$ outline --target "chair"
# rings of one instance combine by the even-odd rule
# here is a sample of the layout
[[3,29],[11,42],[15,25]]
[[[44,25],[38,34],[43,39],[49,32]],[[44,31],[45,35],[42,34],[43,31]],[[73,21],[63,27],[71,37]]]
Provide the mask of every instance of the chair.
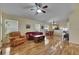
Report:
[[26,41],[26,37],[21,35],[21,33],[19,32],[13,32],[9,33],[9,35],[10,39],[9,37],[12,48],[13,47],[21,44],[25,42]]

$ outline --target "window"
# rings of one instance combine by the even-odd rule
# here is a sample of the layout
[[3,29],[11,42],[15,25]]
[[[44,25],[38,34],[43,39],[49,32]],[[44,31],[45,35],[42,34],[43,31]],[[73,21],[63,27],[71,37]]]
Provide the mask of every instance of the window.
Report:
[[49,31],[49,26],[47,25],[45,25],[45,29],[44,27],[45,31]]
[[11,32],[18,31],[18,21],[16,20],[5,20],[5,25],[6,33],[4,34],[7,34]]

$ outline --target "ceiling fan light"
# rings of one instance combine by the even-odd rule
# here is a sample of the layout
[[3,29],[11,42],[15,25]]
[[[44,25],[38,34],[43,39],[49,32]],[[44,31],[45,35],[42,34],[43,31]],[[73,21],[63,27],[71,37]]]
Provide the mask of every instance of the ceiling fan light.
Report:
[[42,12],[39,8],[37,11],[38,13],[42,13]]

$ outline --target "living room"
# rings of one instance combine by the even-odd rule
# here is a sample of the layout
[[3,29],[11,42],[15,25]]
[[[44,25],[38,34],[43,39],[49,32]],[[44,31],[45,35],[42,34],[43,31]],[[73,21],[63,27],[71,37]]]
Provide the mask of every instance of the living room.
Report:
[[[70,20],[76,18],[75,17],[75,15],[79,15],[77,14],[78,10],[78,4],[74,11],[73,12],[73,8],[74,4],[67,4],[63,3],[65,4],[58,3],[60,4],[46,3],[47,4],[39,3],[26,3],[22,4],[14,3],[16,4],[12,3],[11,4],[5,3],[7,4],[3,3],[5,4],[0,4],[0,9],[1,7],[0,14],[0,34],[1,32],[0,37],[1,37],[0,40],[1,43],[0,44],[2,48],[1,49],[1,53],[4,55],[42,55],[42,54],[44,55],[63,54],[79,54],[78,52],[74,51],[74,50],[78,49],[75,47],[74,49],[74,45],[78,44],[79,41],[78,40],[74,40],[73,36],[78,38],[78,36],[74,34],[75,29],[73,29],[76,26],[74,23],[76,20],[74,21]],[[69,34],[70,34],[70,39],[69,37],[65,39],[63,39],[63,31],[65,31]],[[70,50],[72,48],[68,45],[70,41],[71,42],[73,42],[69,44],[71,45],[72,45],[73,50],[71,52]],[[66,47],[64,48],[63,49],[63,44]],[[42,7],[39,6],[41,5]],[[37,10],[39,9],[40,11]],[[78,34],[77,31],[76,33]],[[62,42],[65,41],[64,43]],[[74,14],[74,18],[73,17]],[[74,27],[71,26],[73,26],[74,25],[74,26]],[[71,30],[69,30],[70,28]],[[68,32],[70,31],[70,33]],[[73,53],[72,52],[73,51]]]

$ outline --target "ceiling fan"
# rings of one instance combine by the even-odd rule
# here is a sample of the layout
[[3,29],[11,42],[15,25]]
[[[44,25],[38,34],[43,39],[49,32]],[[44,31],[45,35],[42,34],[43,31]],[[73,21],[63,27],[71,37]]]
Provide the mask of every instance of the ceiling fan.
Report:
[[[29,10],[32,10],[30,11],[36,10],[35,13],[35,15],[41,13],[46,13],[45,9],[49,7],[46,5],[42,6],[44,5],[41,3],[35,3],[35,6]],[[34,7],[35,7],[35,8],[34,9]]]

